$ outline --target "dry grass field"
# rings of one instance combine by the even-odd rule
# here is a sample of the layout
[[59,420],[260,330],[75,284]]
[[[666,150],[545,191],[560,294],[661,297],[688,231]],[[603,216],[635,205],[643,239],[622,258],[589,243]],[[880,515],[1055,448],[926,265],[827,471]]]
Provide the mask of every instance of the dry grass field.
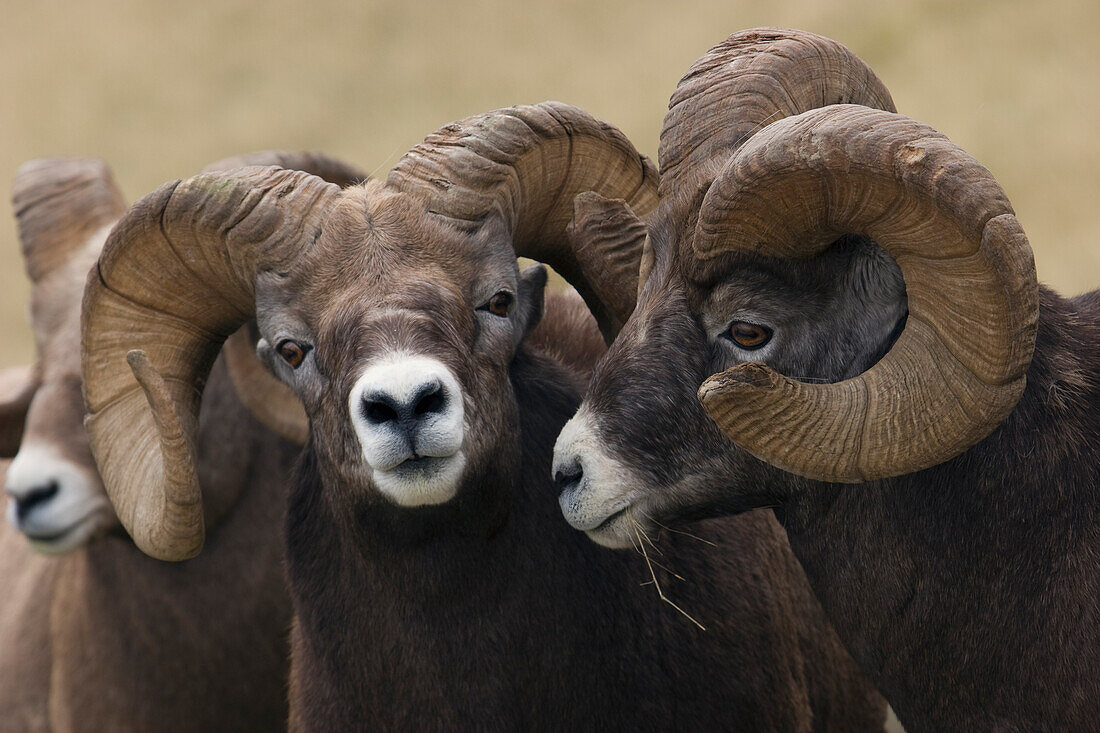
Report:
[[[0,0],[0,178],[9,183],[19,163],[40,155],[96,155],[108,160],[131,201],[168,179],[188,175],[209,161],[237,152],[274,147],[323,150],[384,173],[406,149],[444,122],[495,107],[554,98],[576,104],[621,127],[642,151],[655,156],[662,117],[675,82],[697,56],[731,32],[756,25],[796,26],[836,38],[867,60],[892,91],[899,111],[936,126],[985,164],[1007,189],[1036,252],[1040,278],[1069,294],[1100,286],[1099,199],[1100,131],[1100,2],[1081,2],[784,0],[499,2],[280,0],[268,1]],[[33,354],[24,314],[27,290],[13,224],[0,228],[0,366],[26,362]]]

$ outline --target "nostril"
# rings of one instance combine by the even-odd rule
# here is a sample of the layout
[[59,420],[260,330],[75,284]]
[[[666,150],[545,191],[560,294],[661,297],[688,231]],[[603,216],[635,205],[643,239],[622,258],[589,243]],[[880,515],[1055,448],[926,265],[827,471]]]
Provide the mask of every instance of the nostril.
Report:
[[566,490],[578,484],[583,477],[583,469],[579,461],[574,461],[573,463],[559,468],[555,471],[554,480],[562,491]]
[[421,416],[433,413],[439,413],[443,412],[446,402],[444,393],[441,385],[437,383],[430,385],[426,385],[417,395],[414,402],[413,411],[416,416]]
[[363,403],[364,404],[363,411],[365,416],[368,421],[374,424],[382,424],[398,420],[399,416],[396,410],[390,402],[378,397],[372,398],[364,398]]
[[58,493],[59,487],[57,481],[52,481],[42,486],[34,488],[25,495],[21,497],[16,498],[16,512],[19,519],[23,519],[32,509],[50,500]]
[[442,413],[446,409],[447,395],[440,383],[434,382],[420,386],[411,397],[398,400],[387,394],[377,392],[364,396],[362,400],[362,412],[367,421],[376,425],[391,423],[416,422],[432,414]]

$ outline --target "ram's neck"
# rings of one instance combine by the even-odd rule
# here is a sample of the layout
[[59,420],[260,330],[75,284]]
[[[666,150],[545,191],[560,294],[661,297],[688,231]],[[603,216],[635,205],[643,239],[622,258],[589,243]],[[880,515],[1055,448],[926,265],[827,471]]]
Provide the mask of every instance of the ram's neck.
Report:
[[[513,458],[517,465],[501,475],[490,468],[467,480],[455,501],[427,511],[405,509],[370,499],[357,506],[341,506],[342,494],[326,484],[317,453],[310,446],[303,456],[287,513],[288,572],[295,611],[291,684],[292,730],[334,730],[360,726],[387,728],[415,727],[426,708],[467,717],[449,721],[457,727],[503,715],[501,686],[522,685],[525,672],[553,623],[546,616],[546,595],[558,586],[567,593],[570,548],[592,553],[596,548],[557,517],[549,466],[553,437],[580,401],[578,389],[523,361],[513,373],[521,432],[528,449]],[[559,404],[536,403],[534,392],[549,393],[568,397]],[[521,627],[508,621],[512,616],[526,619]]]
[[841,637],[910,729],[1079,729],[1096,724],[1088,709],[1100,693],[1093,670],[1100,666],[1100,566],[1097,553],[1100,519],[1100,303],[1100,292],[1070,301],[1042,291],[1039,334],[1025,394],[1010,418],[984,441],[960,457],[926,471],[903,478],[849,486],[814,485],[781,514],[794,550]]
[[[656,690],[636,690],[624,697],[614,689],[625,669],[630,671],[655,644],[636,643],[645,633],[658,633],[637,598],[644,597],[653,617],[666,611],[641,581],[640,557],[602,549],[563,522],[550,473],[552,441],[579,402],[579,389],[564,371],[540,360],[522,360],[511,369],[523,444],[520,471],[506,488],[511,498],[507,517],[492,533],[470,532],[456,523],[433,536],[383,526],[405,518],[377,505],[358,518],[375,530],[354,534],[337,528],[351,509],[334,507],[323,497],[339,494],[320,483],[315,454],[307,450],[288,511],[288,570],[295,611],[291,684],[292,730],[413,729],[429,724],[447,729],[521,729],[550,720],[564,728],[631,726],[622,701],[636,709],[635,692],[644,700],[659,699]],[[693,628],[674,617],[681,635]],[[592,646],[592,629],[599,629],[600,645]],[[618,719],[592,719],[595,711]]]

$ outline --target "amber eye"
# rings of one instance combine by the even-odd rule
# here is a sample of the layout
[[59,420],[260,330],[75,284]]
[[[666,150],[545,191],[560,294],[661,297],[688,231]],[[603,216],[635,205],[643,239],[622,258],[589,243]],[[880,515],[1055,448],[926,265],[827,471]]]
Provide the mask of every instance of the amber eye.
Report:
[[482,308],[497,316],[503,317],[507,317],[511,306],[514,300],[514,296],[510,293],[506,291],[500,291],[494,295]]
[[292,367],[296,369],[303,361],[311,347],[291,339],[284,339],[277,344],[276,350],[280,357]]
[[746,322],[734,322],[730,327],[727,333],[728,338],[741,348],[751,350],[760,348],[769,342],[772,335],[771,329],[759,325]]

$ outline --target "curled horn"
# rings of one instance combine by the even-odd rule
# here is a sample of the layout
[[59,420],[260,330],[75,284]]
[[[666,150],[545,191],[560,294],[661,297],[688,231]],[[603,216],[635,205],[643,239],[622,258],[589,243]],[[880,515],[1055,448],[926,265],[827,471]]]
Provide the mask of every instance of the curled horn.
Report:
[[319,234],[324,210],[339,195],[339,187],[306,173],[275,168],[244,168],[225,174],[206,174],[164,185],[135,204],[112,230],[97,266],[89,273],[82,313],[82,367],[90,442],[106,488],[122,522],[142,551],[161,559],[181,561],[200,552],[205,536],[202,498],[194,471],[195,439],[202,388],[224,339],[254,316],[254,280],[259,270],[284,270]]
[[834,384],[812,385],[789,379],[760,364],[742,364],[706,380],[698,392],[706,410],[732,439],[758,457],[791,472],[819,480],[855,482],[915,472],[950,459],[989,434],[1012,410],[1023,391],[1037,328],[1037,283],[1031,250],[1004,191],[985,168],[932,128],[904,117],[859,106],[847,105],[819,109],[775,123],[752,137],[726,165],[704,197],[692,244],[700,265],[731,252],[751,252],[776,257],[810,257],[824,250],[841,234],[853,232],[869,236],[894,257],[903,273],[910,312],[903,332],[881,362],[858,377]]
[[756,28],[734,34],[699,58],[681,80],[671,98],[660,137],[659,158],[661,172],[660,191],[662,197],[675,192],[685,195],[685,179],[700,177],[702,172],[715,170],[709,163],[716,158],[723,161],[756,132],[777,120],[828,105],[852,103],[894,112],[892,96],[870,68],[846,47],[830,39],[805,31],[774,28]]
[[[304,444],[308,436],[308,419],[303,407],[292,390],[268,371],[257,358],[255,352],[256,334],[249,323],[226,339],[223,351],[228,372],[238,396],[248,409],[266,426],[284,438],[298,445]],[[271,150],[255,152],[223,159],[206,166],[202,172],[215,172],[250,166],[277,166],[286,169],[304,171],[343,188],[369,180],[368,173],[338,159],[316,152],[291,152]]]
[[314,151],[293,152],[277,150],[264,150],[226,158],[204,166],[202,173],[226,171],[236,168],[254,166],[276,166],[290,170],[304,171],[343,188],[369,180],[369,174],[339,159]]
[[606,261],[603,267],[583,267],[566,232],[573,215],[574,197],[588,190],[607,198],[621,199],[641,218],[656,207],[657,174],[653,165],[615,128],[574,107],[556,102],[546,102],[535,105],[513,107],[471,117],[441,128],[403,157],[389,174],[387,186],[427,197],[429,210],[458,222],[460,226],[476,227],[491,214],[501,216],[511,234],[516,254],[549,264],[576,287],[595,316],[605,339],[611,340],[622,324],[618,293],[624,290],[632,297],[637,273],[637,258],[626,257]]
[[644,253],[647,236],[646,225],[631,209],[623,199],[607,199],[593,192],[584,192],[575,197],[573,205],[573,217],[565,232],[583,277],[598,282],[606,271],[612,271],[622,284],[617,288],[607,288],[601,297],[613,323],[612,336],[620,330],[633,311],[640,287],[648,273]]
[[118,220],[127,208],[106,162],[95,158],[41,158],[26,162],[18,169],[13,186],[12,199],[28,275],[35,283],[70,258],[74,250],[84,246],[93,234]]
[[228,337],[222,349],[228,373],[238,397],[248,410],[267,427],[283,438],[297,445],[304,445],[308,439],[309,421],[303,406],[291,389],[268,370],[257,357],[255,348],[257,337],[250,322]]
[[[125,204],[110,169],[104,161],[94,158],[38,158],[20,165],[13,182],[12,201],[27,273],[36,287],[67,291],[79,284],[69,280],[75,263],[83,263],[95,254],[89,246],[98,243],[107,235],[103,230],[115,222],[125,210]],[[34,366],[5,372],[0,400],[0,457],[12,457],[18,452],[30,403],[43,377],[43,369],[56,368],[56,364],[44,364],[39,361]],[[57,326],[54,322],[36,326],[47,330]],[[43,285],[44,280],[55,280],[51,285]],[[62,296],[54,301],[66,302]]]
[[[831,104],[856,103],[893,112],[892,96],[871,69],[847,48],[830,39],[806,31],[771,28],[756,28],[733,34],[696,61],[681,80],[671,98],[661,134],[659,154],[661,173],[659,191],[662,199],[689,195],[693,189],[706,184],[717,169],[713,161],[723,161],[756,132],[779,119]],[[568,232],[585,274],[615,261],[617,277],[637,282],[636,292],[612,297],[619,326],[627,319],[654,263],[654,253],[647,240],[644,221],[647,211],[632,211],[627,202],[607,200],[584,193],[575,200],[575,216]]]

